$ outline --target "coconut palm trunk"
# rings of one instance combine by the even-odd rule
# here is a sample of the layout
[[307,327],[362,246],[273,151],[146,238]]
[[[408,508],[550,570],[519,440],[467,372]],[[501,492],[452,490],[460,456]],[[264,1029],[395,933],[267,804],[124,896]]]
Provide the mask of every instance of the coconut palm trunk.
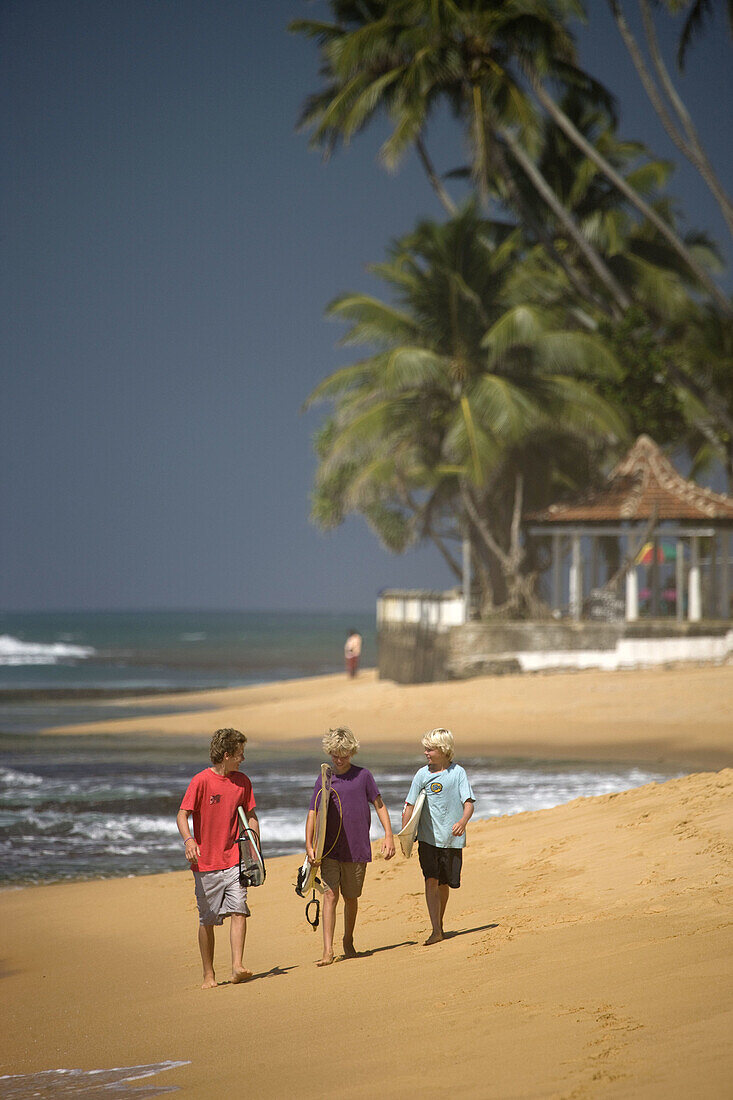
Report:
[[473,119],[479,172],[484,180],[488,177],[486,126],[504,143],[538,195],[555,216],[589,266],[609,293],[617,316],[622,315],[630,306],[630,300],[605,263],[601,256],[584,235],[571,213],[567,210],[536,164],[527,153],[519,140],[509,128],[501,126],[492,114],[489,104],[485,103],[480,86],[475,84],[467,92]]
[[544,87],[536,72],[532,70],[529,74],[533,89],[539,101],[558,126],[585,156],[595,164],[607,178],[657,230],[677,253],[698,281],[708,292],[727,315],[733,315],[733,306],[708,273],[697,261],[675,232],[613,167],[607,160],[581,133]]
[[457,208],[443,184],[435,169],[422,137],[418,137],[416,141],[416,149],[424,170],[431,185],[447,214],[451,217],[456,214]]
[[615,312],[620,315],[630,307],[630,300],[599,254],[586,238],[530,156],[526,153],[518,139],[508,129],[499,129],[499,135],[509,148],[514,158],[533,186],[566,231],[591,269],[606,288],[617,308]]
[[[656,58],[655,67],[685,133],[680,129],[671,112],[647,65],[641,49],[628,24],[618,0],[607,1],[617,27],[648,97],[668,135],[678,149],[695,168],[716,200],[729,230],[733,236],[733,204],[716,174],[699,138],[690,116],[674,86],[661,58],[648,9],[646,9],[647,23],[645,27],[652,57]],[[642,13],[646,12],[643,4]]]

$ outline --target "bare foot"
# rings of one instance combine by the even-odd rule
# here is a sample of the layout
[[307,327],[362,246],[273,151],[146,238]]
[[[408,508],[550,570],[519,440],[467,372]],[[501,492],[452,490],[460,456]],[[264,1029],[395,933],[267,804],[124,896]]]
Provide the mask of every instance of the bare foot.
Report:
[[444,938],[443,932],[433,932],[425,942],[424,940],[424,945],[427,946],[435,944],[442,941]]
[[357,953],[354,947],[353,940],[348,941],[344,938],[343,944],[344,958],[357,958]]
[[248,980],[253,977],[253,972],[243,967],[242,968],[238,968],[232,972],[231,981],[232,984],[238,984]]
[[216,980],[214,973],[204,976],[204,980],[201,987],[202,989],[206,989],[215,988],[218,984]]
[[327,953],[315,964],[319,967],[324,967],[333,964],[334,960],[334,957],[332,953]]

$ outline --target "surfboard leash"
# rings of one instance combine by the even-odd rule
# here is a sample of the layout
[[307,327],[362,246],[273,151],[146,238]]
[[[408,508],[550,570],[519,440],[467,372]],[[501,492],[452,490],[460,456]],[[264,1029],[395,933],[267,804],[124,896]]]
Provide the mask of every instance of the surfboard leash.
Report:
[[[317,929],[320,922],[320,900],[317,896],[314,888],[311,900],[307,903],[305,911],[306,920],[311,926],[314,933]],[[333,849],[336,844],[340,834],[343,821],[343,813],[341,801],[337,791],[331,790],[337,801],[339,813],[339,825],[336,836],[328,851],[322,855],[321,859],[325,858]],[[322,787],[316,797],[314,809],[317,811],[319,800],[324,792]],[[310,916],[310,911],[314,906],[314,915]]]
[[[343,821],[343,813],[341,801],[337,791],[335,789],[331,788],[330,794],[333,794],[338,804],[339,818],[339,824],[337,832],[333,842],[328,851],[322,854],[321,859],[327,857],[334,848],[339,838]],[[317,813],[318,804],[324,790],[321,788],[317,795],[314,809]]]
[[[306,921],[311,925],[313,931],[316,931],[319,925],[320,919],[320,903],[314,888],[312,898],[307,904],[305,910]],[[312,906],[315,906],[315,912],[313,917],[310,916],[310,911]]]

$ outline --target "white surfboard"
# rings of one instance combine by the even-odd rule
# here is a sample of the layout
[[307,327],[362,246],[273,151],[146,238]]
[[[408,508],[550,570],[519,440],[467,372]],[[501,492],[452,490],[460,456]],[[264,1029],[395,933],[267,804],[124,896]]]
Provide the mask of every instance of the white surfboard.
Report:
[[332,777],[332,768],[326,764],[321,764],[321,790],[320,797],[317,802],[314,835],[314,842],[315,862],[311,863],[307,857],[299,873],[298,892],[303,897],[315,888],[322,888],[316,883],[317,871],[324,851],[328,811],[329,807]]
[[266,876],[265,866],[257,836],[248,826],[244,809],[241,805],[238,809],[240,825],[238,842],[239,848],[239,872],[242,883],[247,886],[255,887],[263,884]]
[[407,823],[397,835],[401,848],[403,854],[406,858],[410,858],[426,796],[425,788],[420,791],[420,792],[414,805],[412,813]]

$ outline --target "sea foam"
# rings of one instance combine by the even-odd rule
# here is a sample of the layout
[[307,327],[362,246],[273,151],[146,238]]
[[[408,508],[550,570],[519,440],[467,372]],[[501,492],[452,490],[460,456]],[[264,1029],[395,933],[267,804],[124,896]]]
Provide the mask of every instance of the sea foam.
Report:
[[4,633],[0,638],[0,665],[13,666],[37,664],[56,664],[67,659],[84,659],[96,653],[94,647],[76,645],[67,643],[42,643],[28,642]]

